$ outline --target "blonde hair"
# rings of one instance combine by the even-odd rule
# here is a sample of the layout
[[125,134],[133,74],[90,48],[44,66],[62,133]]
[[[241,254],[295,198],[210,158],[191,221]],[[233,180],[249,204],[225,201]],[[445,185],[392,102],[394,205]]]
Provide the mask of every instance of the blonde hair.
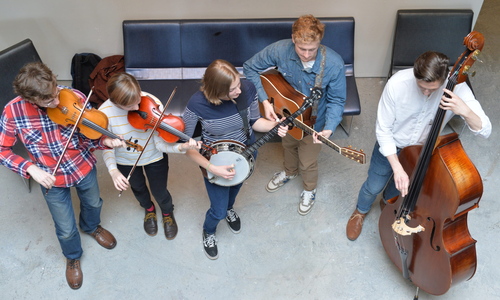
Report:
[[203,93],[209,102],[215,105],[220,105],[222,102],[220,98],[228,97],[230,88],[232,83],[240,76],[238,72],[234,66],[227,61],[221,59],[217,59],[210,64],[207,68],[202,79],[202,84],[200,89]]
[[305,15],[300,17],[296,20],[292,26],[292,35],[294,42],[303,43],[308,43],[317,41],[321,41],[324,35],[324,31],[325,25],[312,15]]
[[137,80],[131,75],[127,73],[117,73],[112,75],[108,81],[106,87],[110,101],[121,106],[128,106],[136,103],[140,100],[141,94],[141,89],[139,84]]
[[30,102],[37,103],[53,99],[55,97],[54,92],[57,87],[57,79],[53,72],[44,64],[40,62],[33,62],[25,65],[21,68],[13,83],[14,92],[19,95],[24,99]]

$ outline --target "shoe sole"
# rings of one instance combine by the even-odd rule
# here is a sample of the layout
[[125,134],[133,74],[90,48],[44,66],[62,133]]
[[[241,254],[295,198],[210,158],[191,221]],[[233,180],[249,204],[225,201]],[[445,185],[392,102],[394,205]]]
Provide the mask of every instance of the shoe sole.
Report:
[[241,232],[241,227],[239,231],[237,231],[233,230],[231,226],[229,225],[229,221],[228,223],[226,219],[226,223],[231,231],[235,234],[237,234]]
[[214,257],[210,256],[204,251],[206,256],[208,257],[206,258],[209,258],[211,260],[216,260],[218,257],[218,253],[217,256]]
[[167,240],[171,240],[175,239],[175,238],[177,234],[172,237],[166,237]]
[[267,189],[265,190],[271,193],[275,192],[281,188],[287,183],[296,178],[298,176],[294,176],[296,177],[291,178],[286,182],[282,185],[274,189],[269,188],[269,185],[266,185],[265,189]]
[[312,209],[314,205],[313,203],[308,211],[304,212],[300,210],[300,206],[298,209],[298,213],[303,216],[307,215]]

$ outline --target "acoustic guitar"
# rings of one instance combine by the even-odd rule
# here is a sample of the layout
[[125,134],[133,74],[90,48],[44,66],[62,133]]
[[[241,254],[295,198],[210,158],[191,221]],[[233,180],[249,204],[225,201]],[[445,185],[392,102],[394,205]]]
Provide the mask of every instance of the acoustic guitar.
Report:
[[[260,75],[263,87],[268,96],[268,100],[273,106],[276,114],[280,117],[288,117],[292,112],[297,111],[306,96],[292,87],[277,70],[271,69]],[[311,108],[307,108],[303,113],[293,120],[293,124],[289,129],[288,133],[295,139],[300,140],[304,137],[304,132],[310,134],[317,133],[310,125]],[[366,164],[366,155],[362,150],[358,151],[350,147],[341,147],[337,145],[330,140],[322,136],[318,135],[319,140],[345,157],[362,164]],[[261,105],[261,113],[263,114],[263,108]]]

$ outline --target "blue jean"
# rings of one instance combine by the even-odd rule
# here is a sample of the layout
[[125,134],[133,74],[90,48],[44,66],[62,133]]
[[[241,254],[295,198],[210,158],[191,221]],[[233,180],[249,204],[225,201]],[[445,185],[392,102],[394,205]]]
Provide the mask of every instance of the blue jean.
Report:
[[232,209],[235,202],[236,197],[243,183],[234,186],[228,187],[224,186],[220,186],[209,182],[205,177],[204,180],[206,188],[211,204],[209,209],[206,214],[205,220],[203,225],[203,229],[210,234],[215,234],[217,226],[220,221],[225,218],[227,214],[227,210]]
[[[75,216],[72,203],[70,188],[64,188],[54,187],[50,189],[47,195],[45,195],[46,189],[41,185],[41,189],[53,219],[56,231],[56,235],[59,241],[64,256],[69,259],[78,259],[82,256],[83,252],[81,245],[80,235],[76,225]],[[85,232],[89,234],[95,231],[100,222],[100,214],[103,201],[101,200],[98,184],[96,167],[94,167],[90,173],[80,182],[74,186],[76,188],[77,194],[80,200],[80,206],[79,227]]]
[[357,210],[361,213],[365,214],[370,210],[373,203],[378,195],[383,191],[383,199],[386,200],[390,199],[398,195],[399,193],[395,186],[393,178],[393,171],[387,158],[380,153],[378,141],[376,142],[373,150],[367,177],[359,192],[357,206]]

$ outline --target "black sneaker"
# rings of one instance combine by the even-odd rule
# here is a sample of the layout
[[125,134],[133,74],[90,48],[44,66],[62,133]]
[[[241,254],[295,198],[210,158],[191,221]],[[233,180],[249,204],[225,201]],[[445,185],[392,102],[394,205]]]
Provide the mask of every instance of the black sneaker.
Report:
[[206,230],[203,230],[203,241],[204,249],[206,256],[210,259],[214,260],[218,258],[217,240],[216,239],[215,234],[209,234],[204,231]]
[[234,210],[235,209],[229,209],[231,210],[227,210],[226,220],[229,227],[233,233],[239,233],[241,230],[241,222],[239,217]]

